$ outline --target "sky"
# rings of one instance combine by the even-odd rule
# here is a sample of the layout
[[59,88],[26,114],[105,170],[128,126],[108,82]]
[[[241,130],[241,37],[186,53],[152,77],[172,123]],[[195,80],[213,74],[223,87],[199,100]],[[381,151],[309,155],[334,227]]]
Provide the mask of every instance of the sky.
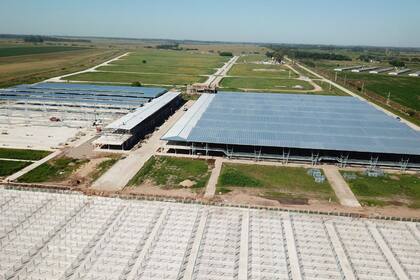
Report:
[[420,47],[420,0],[249,0],[85,0],[0,0],[0,34],[23,34],[144,38],[179,39],[216,41],[282,43],[389,46],[402,47]]

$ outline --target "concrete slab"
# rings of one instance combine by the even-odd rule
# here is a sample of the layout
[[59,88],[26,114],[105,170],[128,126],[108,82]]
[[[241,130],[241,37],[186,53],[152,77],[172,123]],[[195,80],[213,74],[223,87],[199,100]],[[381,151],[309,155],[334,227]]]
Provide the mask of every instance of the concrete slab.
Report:
[[215,165],[212,171],[211,175],[207,184],[206,189],[204,196],[205,198],[210,199],[214,197],[218,180],[221,170],[223,163],[223,159],[221,158],[217,158],[215,161]]
[[348,207],[362,208],[357,199],[352,192],[350,188],[341,175],[337,167],[329,165],[327,166],[323,166],[324,173],[332,187],[341,205]]

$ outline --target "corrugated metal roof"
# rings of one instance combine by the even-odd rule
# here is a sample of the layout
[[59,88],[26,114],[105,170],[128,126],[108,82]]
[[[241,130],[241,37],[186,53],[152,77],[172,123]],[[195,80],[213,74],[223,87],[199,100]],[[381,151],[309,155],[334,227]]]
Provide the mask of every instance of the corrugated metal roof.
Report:
[[164,106],[170,102],[181,94],[180,92],[167,92],[161,96],[152,100],[151,102],[147,103],[142,107],[138,109],[133,112],[126,115],[115,121],[107,126],[106,129],[111,129],[130,130],[139,124],[144,120],[159,110]]
[[279,147],[353,151],[362,152],[403,154],[420,155],[420,134],[397,120],[387,115],[365,102],[353,97],[286,94],[241,93],[219,93],[211,97],[205,93],[190,109],[190,114],[185,114],[168,132],[162,139],[192,142]]

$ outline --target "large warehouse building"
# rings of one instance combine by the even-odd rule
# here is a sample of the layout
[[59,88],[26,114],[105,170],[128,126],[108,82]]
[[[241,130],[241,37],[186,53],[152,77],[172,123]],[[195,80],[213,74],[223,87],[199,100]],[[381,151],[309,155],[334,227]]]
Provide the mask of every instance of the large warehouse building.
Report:
[[416,131],[365,102],[353,97],[322,96],[289,94],[231,93],[226,92],[217,94],[204,94],[190,109],[161,139],[168,141],[167,148],[169,152],[184,152],[206,154],[217,154],[229,157],[240,157],[257,159],[291,161],[309,161],[315,164],[322,162],[337,162],[343,165],[350,164],[358,164],[376,166],[399,166],[403,168],[420,168],[420,132]]

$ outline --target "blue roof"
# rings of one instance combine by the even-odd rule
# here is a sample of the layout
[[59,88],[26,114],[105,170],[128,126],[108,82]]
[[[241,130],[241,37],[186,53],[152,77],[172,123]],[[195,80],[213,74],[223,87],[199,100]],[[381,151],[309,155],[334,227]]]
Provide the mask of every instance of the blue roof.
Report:
[[361,152],[420,155],[420,132],[416,131],[365,102],[353,97],[288,94],[240,93],[230,93],[226,92],[213,95],[204,94],[189,110],[161,139],[167,140],[205,143],[260,146]]
[[42,89],[57,90],[80,91],[107,92],[118,93],[132,93],[146,97],[154,98],[161,95],[167,91],[165,88],[151,87],[138,87],[124,86],[102,85],[85,84],[67,83],[37,83],[39,84],[27,85],[20,85],[15,88]]

